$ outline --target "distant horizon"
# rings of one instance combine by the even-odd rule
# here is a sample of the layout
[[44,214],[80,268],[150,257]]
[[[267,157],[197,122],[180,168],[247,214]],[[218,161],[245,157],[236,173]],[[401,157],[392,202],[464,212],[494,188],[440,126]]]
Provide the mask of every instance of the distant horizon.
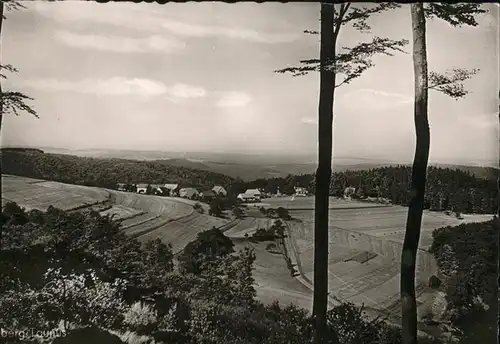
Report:
[[[106,156],[91,154],[94,153],[121,153],[138,154],[142,153],[149,154],[157,154],[172,155],[174,156],[156,157],[150,157],[145,160],[159,160],[180,159],[206,161],[210,161],[221,160],[224,155],[233,157],[237,156],[242,158],[247,157],[258,157],[262,159],[279,157],[284,160],[289,159],[291,161],[285,161],[277,162],[276,165],[291,164],[317,164],[317,158],[310,154],[277,153],[269,152],[249,152],[227,151],[209,151],[189,150],[183,151],[155,149],[128,149],[106,148],[70,148],[27,145],[0,145],[0,148],[14,148],[39,149],[47,153],[58,154],[58,153],[67,152],[77,156],[79,152],[88,153],[80,156],[99,157],[105,158]],[[395,160],[391,160],[381,157],[369,157],[340,155],[332,157],[332,163],[335,164],[335,162],[347,165],[360,165],[364,163],[386,164],[391,165],[396,164],[411,165],[413,161]],[[435,160],[429,160],[429,164],[453,165],[460,166],[500,168],[497,161],[452,161],[444,159]],[[195,159],[198,155],[208,155],[219,156],[219,159],[211,160],[210,158],[202,159]],[[136,159],[124,156],[124,159]],[[349,163],[344,160],[351,160]]]

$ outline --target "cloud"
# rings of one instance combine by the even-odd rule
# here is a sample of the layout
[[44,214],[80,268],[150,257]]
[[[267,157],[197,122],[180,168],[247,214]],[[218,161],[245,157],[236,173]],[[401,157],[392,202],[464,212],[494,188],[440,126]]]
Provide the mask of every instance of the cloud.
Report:
[[487,113],[489,114],[471,115],[467,115],[461,114],[458,118],[460,122],[468,126],[480,129],[498,128],[499,124],[499,117],[498,113]]
[[62,92],[67,91],[88,94],[116,96],[123,95],[148,96],[166,96],[172,99],[182,99],[202,97],[206,96],[206,92],[203,88],[182,84],[176,84],[172,86],[168,86],[158,81],[137,78],[129,79],[121,77],[114,77],[107,79],[85,79],[78,81],[72,81],[53,79],[44,79],[30,80],[23,82],[24,86],[51,92]]
[[301,119],[301,123],[311,125],[316,125],[318,124],[318,120],[317,118],[309,117],[302,117]]
[[222,26],[205,26],[194,24],[189,24],[177,21],[167,20],[162,25],[162,27],[175,34],[182,36],[203,38],[204,37],[222,37],[234,39],[238,39],[260,43],[282,43],[291,42],[299,38],[299,36],[294,34],[276,34],[262,33],[255,31],[241,28]]
[[185,43],[173,38],[168,39],[157,35],[146,38],[131,38],[116,36],[108,36],[88,34],[86,35],[74,33],[66,31],[58,31],[55,35],[56,40],[68,46],[83,49],[89,49],[122,53],[147,53],[151,52],[172,53],[177,53],[185,48]]
[[249,104],[252,100],[252,99],[248,94],[240,92],[230,92],[221,97],[216,104],[216,106],[221,107],[244,107]]
[[77,22],[90,22],[125,27],[130,29],[153,32],[164,30],[180,36],[189,37],[221,37],[242,40],[259,43],[280,43],[291,42],[301,37],[301,34],[275,33],[266,33],[239,27],[219,25],[204,25],[173,20],[168,11],[159,11],[157,6],[149,4],[124,4],[120,3],[96,4],[85,2],[76,2],[61,2],[48,4],[41,2],[35,2],[28,7],[35,9],[40,14],[60,22],[72,23]]
[[350,108],[382,110],[391,109],[402,106],[408,105],[413,103],[413,97],[404,94],[373,90],[374,89],[360,89],[353,92],[351,92],[339,98],[339,102],[341,102],[343,106]]

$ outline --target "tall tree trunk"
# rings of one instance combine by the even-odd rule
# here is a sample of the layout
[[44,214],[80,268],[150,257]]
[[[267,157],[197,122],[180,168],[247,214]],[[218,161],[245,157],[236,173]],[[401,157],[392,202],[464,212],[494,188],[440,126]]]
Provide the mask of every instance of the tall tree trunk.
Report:
[[400,285],[401,289],[403,338],[402,344],[417,344],[417,311],[415,287],[415,278],[417,255],[421,229],[421,225],[424,207],[424,200],[427,168],[430,148],[430,135],[427,106],[428,102],[428,79],[426,45],[426,23],[424,13],[423,3],[412,3],[411,8],[413,44],[414,84],[415,82],[414,117],[416,136],[416,149],[413,163],[411,187],[411,197],[408,212],[405,235],[402,252],[401,267],[401,278]]
[[[2,84],[2,78],[0,78],[0,141],[2,137],[2,130],[3,110],[3,100],[2,87],[1,82]],[[2,62],[1,59],[2,52],[1,39],[1,35],[3,22],[4,10],[4,2],[0,0],[0,66]],[[2,186],[2,176],[3,170],[2,165],[2,161],[1,152],[0,155],[0,192],[1,194]],[[0,250],[2,246],[2,227],[0,224]],[[3,208],[3,203],[0,196],[0,213]],[[1,72],[1,67],[0,69],[0,74]]]
[[[315,344],[322,344],[327,342],[327,336],[326,316],[328,303],[328,228],[329,220],[328,215],[329,201],[329,188],[332,170],[333,114],[335,75],[333,68],[326,68],[333,63],[335,55],[334,22],[334,4],[323,4],[321,6],[320,81],[318,137],[318,167],[316,173],[315,211],[314,234],[314,281],[313,314],[315,321]],[[332,337],[334,343],[339,343],[334,332]]]

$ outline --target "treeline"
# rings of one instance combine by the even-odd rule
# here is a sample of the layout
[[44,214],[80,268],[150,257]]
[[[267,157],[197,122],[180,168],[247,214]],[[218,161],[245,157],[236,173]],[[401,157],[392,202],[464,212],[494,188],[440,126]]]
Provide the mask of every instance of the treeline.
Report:
[[24,150],[2,149],[2,173],[61,182],[71,184],[111,188],[115,188],[117,183],[148,183],[152,184],[175,183],[192,186],[202,186],[225,185],[231,184],[235,179],[225,175],[211,172],[180,167],[172,167],[160,161],[139,161],[120,159],[113,159],[82,157],[67,155],[45,153],[34,150]]
[[308,174],[302,175],[289,175],[286,177],[278,177],[266,179],[267,178],[262,178],[247,182],[240,180],[235,181],[227,190],[233,193],[238,193],[245,192],[246,189],[262,189],[265,193],[276,194],[279,189],[280,194],[291,195],[295,193],[294,187],[296,186],[305,187],[310,192],[314,192],[314,175]]
[[[497,188],[495,179],[476,178],[471,172],[447,168],[430,167],[428,171],[426,193],[426,209],[440,211],[449,210],[464,213],[496,213],[496,198]],[[346,187],[353,187],[357,190],[353,196],[358,198],[375,197],[388,199],[394,204],[407,205],[410,198],[411,166],[391,166],[364,170],[337,172],[333,173],[330,185],[330,196],[343,197]],[[314,175],[310,175],[290,176],[283,178],[261,179],[246,183],[241,182],[239,189],[252,188],[261,188],[274,194],[279,187],[281,193],[290,195],[294,193],[293,186],[305,187],[311,193],[315,192]]]
[[[468,213],[486,213],[491,214],[496,212],[496,199],[497,189],[495,180],[478,178],[469,172],[444,168],[429,167],[427,175],[427,180],[425,202],[426,209],[438,211],[450,210],[455,212]],[[333,174],[330,186],[330,195],[339,196],[343,195],[345,188],[351,186],[356,188],[356,192],[359,197],[376,197],[389,199],[392,203],[406,206],[410,200],[411,172],[411,166],[396,166],[372,169],[363,171],[349,171]]]

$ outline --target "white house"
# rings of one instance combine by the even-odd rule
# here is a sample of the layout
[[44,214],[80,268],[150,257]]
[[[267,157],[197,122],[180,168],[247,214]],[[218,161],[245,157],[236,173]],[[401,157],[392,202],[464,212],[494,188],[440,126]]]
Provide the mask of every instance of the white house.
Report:
[[142,194],[146,194],[147,190],[147,188],[148,184],[137,184],[136,191],[138,193]]
[[301,197],[306,197],[308,194],[308,192],[306,188],[302,187],[294,187],[295,195]]
[[258,201],[258,197],[257,199],[254,195],[245,193],[240,193],[236,198],[245,203],[249,203]]
[[212,189],[212,191],[216,194],[220,196],[227,196],[227,191],[223,188],[225,187],[219,186],[214,186]]
[[198,190],[194,188],[183,188],[179,190],[179,195],[180,197],[190,199],[194,199],[200,196],[200,194]]
[[163,187],[169,191],[169,195],[173,197],[174,196],[178,196],[178,192],[179,184],[164,184]]
[[345,187],[344,193],[344,197],[347,198],[351,198],[352,195],[355,194],[356,190],[356,188],[352,187],[347,187],[346,189]]
[[150,187],[151,185],[151,190],[153,194],[161,194],[163,193],[162,186],[164,185],[160,184],[151,184]]
[[249,196],[260,200],[262,195],[262,193],[257,189],[247,189],[244,194]]

